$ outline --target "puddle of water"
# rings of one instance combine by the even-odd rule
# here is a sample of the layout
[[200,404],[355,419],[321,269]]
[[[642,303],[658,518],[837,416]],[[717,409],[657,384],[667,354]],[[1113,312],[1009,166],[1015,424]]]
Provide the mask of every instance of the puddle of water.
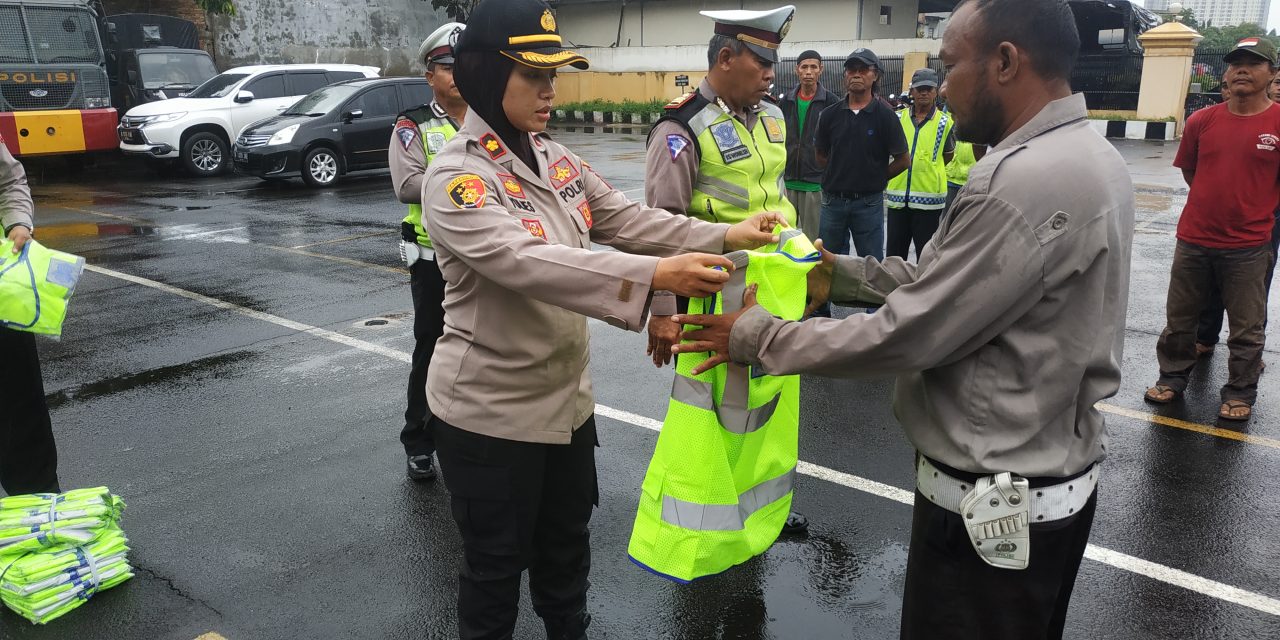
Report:
[[238,351],[204,358],[181,364],[162,367],[63,389],[46,396],[46,402],[51,410],[69,402],[83,401],[152,385],[173,385],[193,378],[198,379],[205,375],[216,372],[232,365],[244,364],[259,355],[250,351]]

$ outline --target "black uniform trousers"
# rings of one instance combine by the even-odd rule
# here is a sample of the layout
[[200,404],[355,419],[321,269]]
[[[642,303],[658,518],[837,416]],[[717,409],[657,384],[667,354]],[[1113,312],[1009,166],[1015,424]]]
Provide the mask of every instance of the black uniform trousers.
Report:
[[[1067,609],[1092,526],[1097,498],[1096,491],[1078,513],[1055,522],[1030,524],[1030,564],[1023,570],[1000,569],[986,564],[974,550],[961,517],[934,504],[916,490],[902,613],[901,636],[902,640],[1058,640],[1063,638]],[[1032,488],[1063,481],[1059,479],[1031,479]],[[973,481],[977,476],[953,473],[957,479]]]
[[430,417],[425,388],[429,365],[438,339],[443,335],[444,325],[443,305],[445,282],[436,262],[432,260],[419,260],[410,267],[410,280],[414,311],[414,333],[415,341],[407,392],[407,405],[405,413],[405,424],[399,436],[408,456],[431,455],[436,447],[428,424]]
[[914,244],[917,262],[924,247],[937,231],[944,210],[924,210],[908,208],[888,208],[887,213],[886,245],[885,256],[897,256],[907,261],[910,248]]
[[594,415],[575,431],[569,445],[527,443],[482,435],[456,428],[436,418],[432,418],[440,465],[451,496],[451,509],[463,541],[463,557],[460,570],[458,601],[459,638],[466,639],[511,639],[517,618],[521,575],[528,569],[532,604],[536,613],[547,621],[571,617],[585,611],[590,557],[588,521],[598,500],[594,448],[598,445]]
[[46,402],[38,353],[34,334],[0,327],[0,486],[9,495],[46,492],[53,493],[60,492],[57,470],[57,452]]

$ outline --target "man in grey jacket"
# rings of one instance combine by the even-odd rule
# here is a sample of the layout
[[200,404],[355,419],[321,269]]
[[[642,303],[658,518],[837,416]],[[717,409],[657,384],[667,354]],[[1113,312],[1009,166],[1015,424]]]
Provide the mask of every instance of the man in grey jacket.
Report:
[[[56,469],[57,453],[45,397],[34,334],[0,327],[0,354],[4,364],[0,368],[0,485],[8,495],[42,492],[60,492]],[[30,239],[33,228],[33,205],[23,166],[13,157],[0,137],[0,220],[7,238],[13,241],[12,253],[18,253]]]
[[732,360],[772,374],[814,373],[844,377],[897,375],[894,411],[918,453],[916,492],[902,616],[902,638],[1061,639],[1069,600],[1091,528],[1106,437],[1104,421],[1095,404],[1119,388],[1135,204],[1127,165],[1111,145],[1087,125],[1084,96],[1071,94],[1069,79],[1080,41],[1067,0],[966,0],[959,5],[944,36],[941,56],[948,69],[946,83],[961,139],[993,147],[978,164],[916,265],[900,259],[823,255],[823,265],[810,273],[813,300],[884,302],[878,314],[788,323],[772,316],[749,296],[742,312],[721,316],[679,316],[673,320],[705,327],[684,334],[676,352],[712,351],[717,354],[692,373]]

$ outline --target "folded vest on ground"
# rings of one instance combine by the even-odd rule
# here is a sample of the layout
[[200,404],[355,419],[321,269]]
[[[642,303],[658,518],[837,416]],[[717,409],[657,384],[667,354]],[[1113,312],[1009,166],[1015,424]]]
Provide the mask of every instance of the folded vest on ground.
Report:
[[[708,357],[704,354],[681,354],[678,358],[669,409],[642,487],[640,502],[628,550],[634,563],[656,574],[681,583],[721,572],[767,550],[776,539],[790,510],[793,480],[797,462],[799,376],[775,376],[738,364],[726,364],[694,377],[690,372]],[[821,259],[810,241],[796,229],[780,229],[780,244],[727,254],[736,267],[721,295],[690,300],[689,314],[733,312],[741,308],[743,293],[749,284],[758,284],[757,302],[777,317],[799,321],[805,306],[807,273]]]
[[12,241],[0,241],[0,326],[12,329],[60,337],[69,301],[84,267],[84,258],[47,248],[33,240],[28,241],[19,254],[12,254]]

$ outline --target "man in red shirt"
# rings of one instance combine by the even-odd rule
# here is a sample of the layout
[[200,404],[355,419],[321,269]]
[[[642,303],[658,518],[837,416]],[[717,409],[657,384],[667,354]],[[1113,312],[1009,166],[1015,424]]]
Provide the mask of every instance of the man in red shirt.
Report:
[[1186,388],[1188,375],[1196,362],[1195,340],[1198,316],[1208,301],[1214,283],[1221,292],[1229,323],[1229,378],[1221,393],[1220,418],[1241,421],[1250,419],[1260,372],[1266,314],[1265,275],[1271,264],[1270,242],[1275,210],[1280,201],[1280,106],[1270,101],[1265,90],[1277,71],[1276,46],[1263,36],[1241,40],[1227,56],[1229,97],[1226,103],[1197,111],[1188,121],[1174,166],[1180,167],[1191,190],[1179,222],[1167,302],[1167,325],[1156,346],[1161,378],[1144,395],[1149,402],[1166,403],[1178,398]]

